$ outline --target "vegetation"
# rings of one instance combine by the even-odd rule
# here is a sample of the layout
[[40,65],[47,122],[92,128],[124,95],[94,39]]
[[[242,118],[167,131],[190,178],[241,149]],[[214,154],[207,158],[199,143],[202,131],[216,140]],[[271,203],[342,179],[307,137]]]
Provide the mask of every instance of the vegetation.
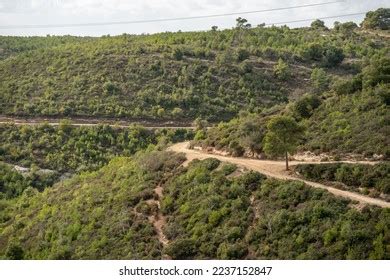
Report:
[[311,151],[317,153],[327,153],[342,157],[352,154],[362,158],[388,159],[390,155],[389,128],[388,117],[390,113],[389,109],[390,99],[389,93],[390,71],[390,62],[388,56],[380,51],[364,63],[361,70],[348,78],[329,76],[323,68],[315,68],[311,75],[311,90],[305,94],[296,98],[286,106],[276,106],[257,114],[242,113],[236,118],[227,123],[222,123],[206,132],[201,139],[196,139],[194,145],[199,145],[205,148],[212,147],[226,151],[233,155],[241,155],[262,157],[264,150],[264,136],[267,131],[265,126],[272,115],[278,115],[290,117],[298,121],[300,125],[308,128],[305,137],[298,150]]
[[16,197],[22,194],[24,190],[29,187],[33,187],[39,190],[42,190],[46,187],[51,186],[57,181],[59,177],[59,173],[48,170],[38,170],[35,166],[28,173],[22,174],[8,165],[0,162],[0,199],[4,198],[8,199]]
[[270,180],[255,172],[249,172],[237,177],[227,177],[223,167],[217,160],[209,159],[202,161],[195,161],[179,175],[172,178],[166,183],[162,208],[169,221],[165,229],[166,236],[172,241],[165,250],[174,259],[294,259],[303,259],[388,258],[389,252],[385,240],[388,236],[389,209],[365,208],[362,213],[349,207],[347,201],[335,197],[324,191],[307,187],[301,183]]
[[268,122],[267,127],[267,133],[264,139],[264,150],[266,154],[273,156],[285,156],[286,166],[286,170],[290,169],[289,168],[288,163],[288,154],[291,154],[295,152],[303,136],[304,128],[297,123],[294,119],[290,117],[279,116],[273,118]]
[[364,194],[369,194],[373,196],[378,196],[382,194],[389,195],[390,193],[390,163],[387,162],[374,165],[351,164],[345,163],[323,164],[301,164],[296,167],[295,171],[305,178],[316,181],[336,182],[340,182],[350,190],[361,192]]
[[390,28],[390,9],[388,8],[381,8],[375,11],[368,12],[365,19],[362,24],[363,27],[367,29],[374,29],[389,30]]
[[[315,21],[311,28],[291,29],[287,27],[253,27],[244,18],[238,18],[236,28],[220,31],[215,27],[207,32],[183,32],[136,36],[124,34],[120,36],[105,36],[98,38],[58,37],[54,36],[25,38],[11,37],[0,37],[0,106],[2,114],[13,116],[106,117],[158,120],[185,120],[190,122],[199,117],[213,122],[233,119],[242,110],[257,113],[276,104],[282,104],[311,90],[311,85],[306,82],[313,69],[322,67],[326,74],[347,78],[356,71],[364,58],[369,58],[386,48],[386,41],[375,40],[375,35],[365,33],[351,25],[338,23],[334,29],[325,29],[320,21]],[[387,15],[377,11],[381,22],[387,22]]]
[[[361,212],[351,207],[349,201],[336,197],[325,191],[311,188],[301,183],[271,180],[256,172],[233,173],[235,166],[222,164],[217,160],[193,161],[187,168],[179,167],[184,158],[180,155],[164,152],[146,152],[131,158],[115,158],[106,166],[97,171],[78,175],[40,193],[31,188],[26,189],[18,199],[0,201],[0,257],[8,259],[160,259],[166,254],[175,259],[385,259],[390,258],[389,210],[366,206]],[[162,228],[170,243],[164,248],[158,240],[155,229],[148,218],[158,210],[145,209],[146,202],[154,197],[153,189],[160,184],[164,187],[161,212],[167,217],[167,224]]]
[[59,184],[40,193],[32,188],[26,189],[18,199],[10,201],[1,201],[0,226],[0,256],[7,259],[157,259],[161,258],[162,246],[159,242],[153,227],[148,220],[148,216],[136,211],[137,207],[143,202],[153,197],[153,188],[180,165],[183,160],[183,156],[164,153],[152,153],[134,158],[115,158],[106,166],[95,172],[81,174]]
[[[390,68],[388,37],[389,8],[368,13],[361,28],[352,22],[336,23],[332,30],[318,19],[308,28],[252,26],[245,18],[238,18],[234,29],[220,31],[215,25],[209,32],[182,32],[135,36],[127,34],[97,38],[61,37],[0,37],[0,116],[87,118],[135,121],[193,123],[196,132],[184,129],[168,129],[150,130],[137,126],[126,128],[104,125],[77,128],[64,120],[56,127],[46,124],[34,126],[0,125],[0,259],[210,259],[390,259],[390,210],[367,205],[362,206],[299,182],[267,179],[264,175],[213,159],[195,160],[186,165],[184,155],[163,151],[168,143],[194,139],[191,144],[214,152],[218,150],[232,155],[262,158],[284,156],[288,168],[288,155],[298,151],[330,154],[338,158],[349,156],[387,160],[390,156],[389,142]],[[309,180],[325,182],[370,196],[390,199],[389,162],[374,165],[337,164],[300,165],[294,170]],[[166,245],[161,239],[162,234],[169,241]]]
[[192,133],[184,129],[174,130],[170,130],[164,129],[155,131],[136,126],[126,129],[112,127],[105,125],[101,125],[93,127],[77,127],[71,126],[69,122],[63,121],[58,128],[46,124],[37,126],[17,126],[12,124],[0,126],[0,140],[2,144],[0,148],[0,160],[8,163],[17,164],[25,167],[29,167],[34,164],[39,167],[49,169],[63,173],[67,171],[71,173],[85,171],[96,170],[108,163],[110,159],[118,155],[129,156],[142,149],[146,149],[148,146],[172,142],[183,141],[192,137]]
[[262,153],[263,151],[262,141],[265,135],[266,117],[262,115],[261,116],[252,114],[241,113],[239,118],[236,118],[226,123],[221,123],[217,126],[213,127],[206,131],[200,130],[202,134],[202,137],[196,137],[192,143],[193,146],[200,146],[205,149],[211,147],[225,151],[234,156],[247,156],[254,157]]

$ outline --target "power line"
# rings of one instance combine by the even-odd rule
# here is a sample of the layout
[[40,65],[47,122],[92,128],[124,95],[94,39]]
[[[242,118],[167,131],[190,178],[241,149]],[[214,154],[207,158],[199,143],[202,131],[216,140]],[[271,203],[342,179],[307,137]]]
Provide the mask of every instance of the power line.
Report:
[[36,28],[51,28],[74,27],[81,27],[98,26],[121,25],[149,23],[162,22],[177,21],[197,19],[212,18],[239,15],[252,14],[269,12],[286,10],[303,8],[310,7],[321,6],[345,2],[345,0],[317,3],[300,5],[259,10],[239,12],[219,14],[206,15],[185,17],[169,18],[155,19],[145,20],[127,21],[105,22],[78,23],[70,24],[47,24],[25,25],[10,25],[0,26],[0,29],[16,29],[21,28],[25,29]]

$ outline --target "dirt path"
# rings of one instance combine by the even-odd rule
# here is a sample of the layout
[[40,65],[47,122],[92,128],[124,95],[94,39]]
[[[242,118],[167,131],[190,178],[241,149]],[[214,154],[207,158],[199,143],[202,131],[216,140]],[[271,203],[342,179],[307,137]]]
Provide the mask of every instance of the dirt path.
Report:
[[[113,127],[123,128],[127,128],[131,127],[135,125],[140,125],[146,128],[151,129],[160,129],[164,128],[169,129],[193,129],[195,128],[188,123],[172,122],[171,121],[161,122],[144,121],[130,120],[126,121],[122,120],[102,119],[64,118],[70,121],[70,126],[81,127],[89,127],[98,126],[104,124]],[[0,124],[7,124],[12,123],[19,126],[24,125],[35,126],[45,124],[52,126],[59,126],[61,119],[55,118],[13,118],[5,117],[0,115]]]
[[[292,176],[285,169],[285,162],[281,161],[259,160],[243,158],[237,158],[217,155],[209,154],[200,151],[188,149],[188,142],[182,142],[169,147],[169,150],[186,154],[187,159],[186,164],[195,159],[215,158],[224,162],[228,162],[242,166],[252,170],[258,171],[267,176],[283,180],[296,180],[301,181],[312,187],[324,189],[335,195],[347,198],[361,203],[374,205],[385,208],[390,208],[390,203],[379,199],[369,197],[352,192],[342,190],[319,183],[309,181]],[[322,164],[327,162],[306,162],[290,161],[290,167],[301,163],[312,164]],[[342,161],[346,163],[353,163],[376,164],[372,162],[358,161],[360,162]]]
[[163,228],[166,224],[166,218],[161,212],[160,201],[162,200],[162,196],[163,188],[159,184],[154,190],[158,197],[158,201],[157,199],[153,199],[146,201],[150,206],[155,205],[157,205],[158,211],[157,209],[157,214],[149,216],[148,218],[149,220],[153,225],[157,233],[158,239],[165,247],[169,242],[169,241],[163,232]]

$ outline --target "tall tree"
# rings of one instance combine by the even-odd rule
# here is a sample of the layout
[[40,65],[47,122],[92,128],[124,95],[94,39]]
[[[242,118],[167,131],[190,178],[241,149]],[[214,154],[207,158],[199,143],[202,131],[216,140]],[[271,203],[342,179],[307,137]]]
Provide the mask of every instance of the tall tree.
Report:
[[290,169],[289,168],[288,161],[288,154],[294,153],[304,133],[304,128],[295,121],[292,117],[282,116],[278,116],[273,118],[268,122],[267,127],[268,131],[265,137],[264,142],[264,150],[267,155],[272,156],[285,156],[286,164],[286,170]]
[[375,11],[371,11],[366,14],[366,17],[363,22],[362,25],[365,29],[374,29],[389,30],[390,28],[390,9],[388,8],[381,8]]

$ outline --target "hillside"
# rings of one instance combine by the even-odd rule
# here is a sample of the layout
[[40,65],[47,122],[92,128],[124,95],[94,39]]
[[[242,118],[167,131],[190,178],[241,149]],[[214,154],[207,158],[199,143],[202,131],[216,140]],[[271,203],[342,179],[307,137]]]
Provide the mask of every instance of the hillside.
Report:
[[[158,151],[131,158],[117,158],[98,171],[77,176],[40,193],[30,188],[18,199],[2,201],[0,221],[0,255],[4,258],[48,259],[159,259],[163,258],[186,259],[298,259],[343,259],[390,258],[390,252],[386,246],[389,242],[389,210],[366,206],[361,212],[351,207],[347,200],[337,198],[327,192],[310,188],[301,183],[268,180],[258,173],[239,170],[233,165],[223,164],[213,159],[192,162],[187,168],[179,167],[183,160],[182,156]],[[159,241],[156,229],[149,218],[160,211],[167,221],[162,230],[169,242],[165,247]],[[153,189],[160,184],[163,190],[160,210],[154,203],[155,197]]]
[[69,117],[73,116],[130,118],[135,119],[167,119],[192,121],[198,117],[213,121],[228,120],[236,116],[240,110],[259,112],[263,109],[292,100],[310,91],[313,86],[309,81],[314,68],[322,67],[330,75],[337,77],[349,77],[359,72],[362,63],[388,46],[383,38],[374,34],[362,32],[356,25],[346,23],[329,30],[322,27],[291,29],[287,27],[253,28],[249,29],[238,24],[234,29],[221,31],[164,33],[152,35],[125,35],[112,37],[106,36],[99,38],[57,37],[34,37],[30,38],[0,37],[1,58],[0,63],[0,106],[2,115],[19,116],[44,116]]
[[360,73],[347,78],[332,78],[321,70],[316,71],[311,77],[313,88],[304,95],[291,102],[286,106],[276,106],[257,114],[250,114],[244,111],[237,117],[228,122],[222,123],[207,131],[198,131],[194,141],[194,145],[221,150],[235,156],[264,157],[264,137],[267,131],[267,122],[274,116],[279,115],[290,116],[307,129],[305,136],[302,140],[298,151],[310,151],[318,155],[323,154],[328,157],[343,158],[353,158],[388,159],[390,155],[390,144],[389,140],[390,130],[389,120],[390,112],[389,102],[390,84],[390,59],[386,48],[365,63]]
[[214,27],[209,31],[91,37],[56,36],[36,37],[0,37],[0,259],[331,259],[390,259],[390,59],[390,8],[368,13],[360,27],[352,22],[336,23],[330,29],[319,19],[306,28],[251,26],[240,17],[235,28],[223,30]]

